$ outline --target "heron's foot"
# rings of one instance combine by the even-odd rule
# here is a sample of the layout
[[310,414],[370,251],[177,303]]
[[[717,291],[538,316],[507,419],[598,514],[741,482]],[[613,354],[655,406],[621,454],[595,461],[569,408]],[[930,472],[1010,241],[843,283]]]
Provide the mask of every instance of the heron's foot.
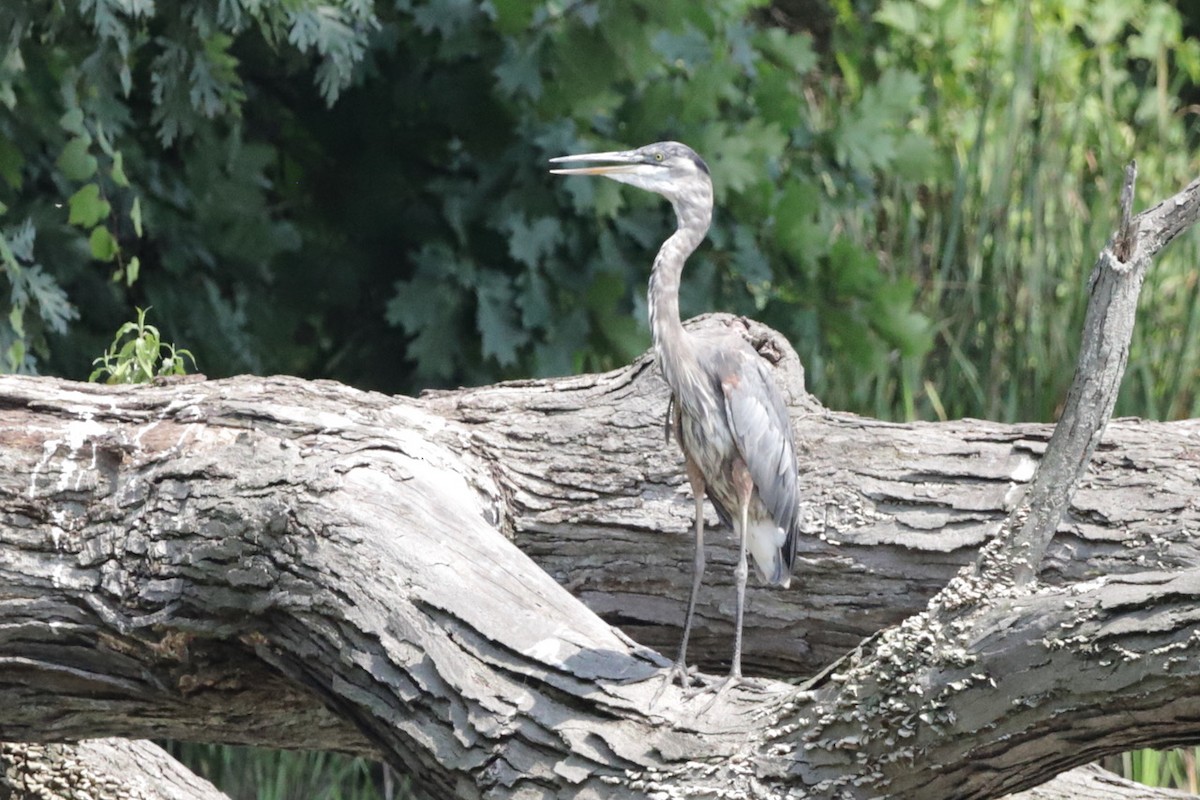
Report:
[[706,714],[725,694],[744,681],[740,674],[731,673],[723,679],[691,691],[688,697],[694,697],[711,694],[710,700],[699,710],[698,715]]
[[650,708],[656,706],[659,700],[667,688],[678,681],[679,685],[684,691],[685,697],[687,697],[692,685],[700,681],[699,675],[694,672],[694,668],[690,668],[681,660],[675,662],[666,672],[659,687],[651,701]]

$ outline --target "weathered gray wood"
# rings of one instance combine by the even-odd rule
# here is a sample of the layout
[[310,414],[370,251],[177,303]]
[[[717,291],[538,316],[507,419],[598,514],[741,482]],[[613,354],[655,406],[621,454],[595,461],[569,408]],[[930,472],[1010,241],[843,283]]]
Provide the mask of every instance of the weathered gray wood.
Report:
[[1190,793],[1165,789],[1151,789],[1144,785],[1123,779],[1097,766],[1092,765],[1068,771],[1034,789],[1008,796],[1005,800],[1079,800],[1083,798],[1103,798],[1107,800],[1179,800],[1196,797]]
[[[687,587],[687,506],[674,451],[660,440],[665,394],[656,374],[642,363],[608,375],[499,387],[409,401],[287,379],[242,379],[121,390],[22,377],[0,379],[0,492],[1,662],[8,678],[0,684],[0,738],[41,740],[105,734],[166,736],[381,753],[414,775],[430,795],[489,793],[637,796],[599,779],[722,756],[749,769],[763,748],[790,744],[762,739],[767,729],[800,724],[802,706],[758,718],[786,686],[749,687],[703,718],[678,696],[646,715],[653,684],[638,682],[661,662],[591,616],[497,533],[504,532],[598,609],[670,644]],[[750,603],[748,646],[760,670],[778,675],[817,662],[812,640],[828,655],[923,605],[994,529],[1049,434],[1045,426],[888,425],[827,412],[804,400],[797,407],[814,521],[795,592],[756,591]],[[1116,450],[1103,449],[1049,567],[1063,586],[1109,574],[1172,574],[1197,565],[1191,490],[1197,484],[1194,423],[1122,423],[1109,430]],[[705,602],[710,659],[728,653],[728,543],[717,541]],[[1186,729],[1169,723],[1145,731],[1121,722],[1118,730],[1086,727],[1091,756],[1121,748],[1122,736],[1176,741]],[[1066,622],[1065,589],[1046,588],[1046,605],[1011,611],[1027,632]],[[1176,644],[1174,629],[1147,634],[1148,649]],[[1135,616],[1149,619],[1157,594],[1151,585]],[[978,635],[1008,619],[1002,615],[968,629]],[[1183,673],[1172,683],[1183,696],[1196,695]],[[925,527],[931,514],[946,515],[942,531]],[[556,790],[562,772],[582,782]],[[1071,599],[1084,609],[1092,594]]]
[[228,800],[226,795],[216,790],[211,783],[196,776],[151,742],[116,739],[102,739],[69,744],[0,743],[0,798],[19,800],[162,800]]

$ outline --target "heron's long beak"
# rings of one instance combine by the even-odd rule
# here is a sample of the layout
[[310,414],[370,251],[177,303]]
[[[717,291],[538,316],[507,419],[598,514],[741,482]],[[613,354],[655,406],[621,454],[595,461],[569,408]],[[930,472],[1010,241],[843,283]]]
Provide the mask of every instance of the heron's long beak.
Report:
[[562,175],[606,175],[636,171],[639,166],[643,163],[641,157],[632,151],[615,151],[607,152],[562,156],[550,159],[551,163],[590,161],[610,162],[608,165],[579,167],[560,169],[551,169],[550,173]]

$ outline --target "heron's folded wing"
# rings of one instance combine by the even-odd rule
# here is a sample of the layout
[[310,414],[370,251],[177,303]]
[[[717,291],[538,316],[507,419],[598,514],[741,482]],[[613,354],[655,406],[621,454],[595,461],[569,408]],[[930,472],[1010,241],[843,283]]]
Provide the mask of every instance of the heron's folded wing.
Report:
[[785,532],[786,538],[781,550],[789,570],[795,561],[798,527],[798,473],[793,434],[786,404],[764,360],[749,345],[726,352],[720,372],[726,411],[736,444],[755,484],[760,498],[776,523]]

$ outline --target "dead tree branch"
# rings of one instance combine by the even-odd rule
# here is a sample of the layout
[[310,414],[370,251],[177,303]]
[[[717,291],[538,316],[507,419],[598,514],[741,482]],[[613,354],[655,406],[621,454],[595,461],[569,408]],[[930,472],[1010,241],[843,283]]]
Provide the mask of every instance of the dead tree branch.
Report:
[[1007,526],[1006,544],[994,552],[1004,557],[999,563],[988,553],[980,568],[1010,571],[1018,584],[1033,581],[1046,549],[1099,442],[1113,410],[1125,370],[1136,317],[1138,296],[1151,261],[1162,249],[1200,217],[1200,180],[1194,182],[1171,198],[1132,218],[1136,163],[1129,164],[1121,193],[1120,227],[1099,256],[1089,281],[1090,295],[1075,375],[1059,422],[1023,504],[1013,512]]

